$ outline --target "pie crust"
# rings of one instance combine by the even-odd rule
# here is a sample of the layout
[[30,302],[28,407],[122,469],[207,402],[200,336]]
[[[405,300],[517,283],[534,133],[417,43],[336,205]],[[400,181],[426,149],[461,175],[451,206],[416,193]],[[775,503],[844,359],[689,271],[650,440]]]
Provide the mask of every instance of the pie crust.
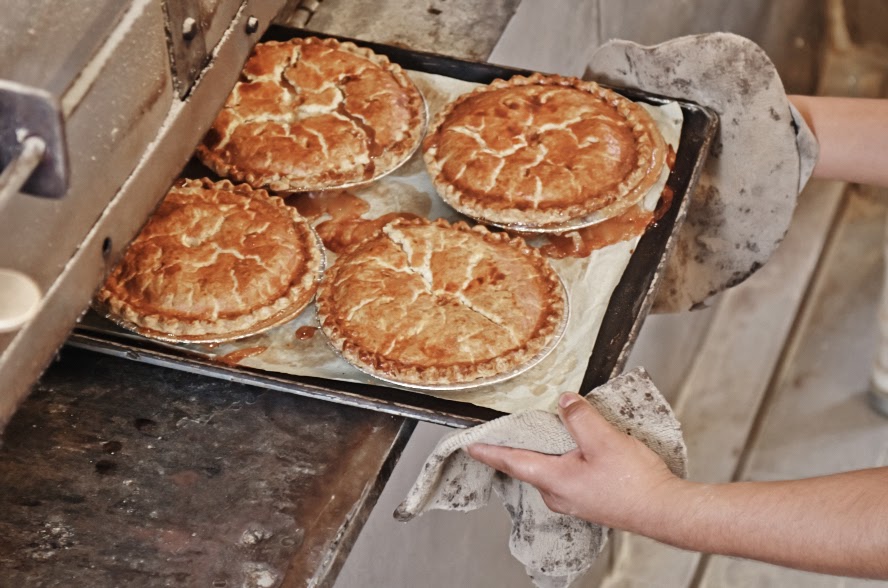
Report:
[[305,191],[346,187],[370,181],[393,170],[406,161],[419,145],[426,126],[427,114],[423,97],[404,71],[385,57],[351,43],[310,37],[282,42],[273,41],[257,44],[245,66],[241,77],[196,153],[203,163],[224,177],[277,191]]
[[380,232],[339,257],[325,275],[318,290],[317,305],[321,327],[335,349],[349,362],[373,375],[398,382],[417,385],[453,385],[504,374],[520,368],[553,343],[565,321],[567,309],[566,295],[559,277],[539,252],[519,238],[460,222],[450,225],[446,220],[397,219],[384,226]]
[[97,295],[97,304],[120,323],[148,336],[171,341],[210,342],[230,340],[253,334],[294,318],[308,305],[314,295],[324,262],[323,248],[307,221],[281,199],[243,184],[235,185],[225,180],[216,183],[204,179],[180,181],[173,187],[126,252]]
[[499,224],[556,225],[602,211],[599,219],[618,215],[641,200],[659,177],[666,159],[666,145],[651,116],[639,105],[595,83],[567,77],[537,74],[497,81],[456,98],[438,113],[423,143],[424,158],[435,187],[446,202],[459,211],[477,219]]

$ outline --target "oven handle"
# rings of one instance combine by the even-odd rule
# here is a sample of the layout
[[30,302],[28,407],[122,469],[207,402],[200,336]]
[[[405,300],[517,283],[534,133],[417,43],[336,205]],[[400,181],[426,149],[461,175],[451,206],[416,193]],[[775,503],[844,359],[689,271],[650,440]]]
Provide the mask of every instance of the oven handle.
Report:
[[46,151],[47,144],[40,136],[32,135],[25,138],[21,143],[21,149],[11,162],[5,168],[0,175],[0,211],[2,211],[7,201],[15,194],[19,192],[41,162]]

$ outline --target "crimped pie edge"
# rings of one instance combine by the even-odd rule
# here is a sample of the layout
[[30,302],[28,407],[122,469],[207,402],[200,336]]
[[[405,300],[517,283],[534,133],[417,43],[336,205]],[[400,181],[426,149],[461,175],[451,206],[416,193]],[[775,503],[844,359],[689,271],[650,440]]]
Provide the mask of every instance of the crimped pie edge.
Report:
[[346,181],[310,182],[305,179],[299,180],[289,178],[279,173],[265,174],[258,174],[235,163],[222,158],[215,149],[209,149],[201,142],[195,150],[201,162],[219,175],[235,181],[245,183],[257,188],[262,188],[276,192],[299,192],[348,188],[369,183],[395,170],[407,161],[420,146],[428,125],[428,109],[422,92],[399,65],[390,61],[387,56],[375,53],[370,49],[348,41],[339,41],[332,38],[307,37],[303,38],[293,38],[286,41],[265,41],[263,45],[299,45],[316,43],[335,49],[340,49],[367,59],[392,75],[408,93],[412,89],[414,98],[418,100],[417,106],[418,120],[409,126],[407,137],[402,142],[387,148],[379,155],[374,157],[375,171],[371,177],[357,177]]
[[304,239],[306,269],[299,277],[299,282],[291,285],[286,294],[269,304],[237,317],[212,320],[187,320],[155,314],[146,315],[137,310],[129,301],[116,297],[107,285],[115,274],[116,266],[95,298],[99,309],[109,314],[112,319],[129,328],[130,324],[140,334],[170,341],[195,342],[220,342],[246,337],[281,323],[287,317],[294,318],[305,309],[314,297],[325,263],[324,251],[316,234],[306,219],[294,208],[286,205],[281,198],[269,195],[265,190],[253,188],[246,184],[234,184],[226,179],[214,182],[208,178],[186,179],[175,187],[188,188],[199,188],[231,191],[235,187],[246,192],[245,197],[264,198],[290,217]]
[[[482,225],[471,226],[462,221],[450,223],[444,219],[431,220],[419,219],[395,219],[384,226],[433,225],[480,234],[484,240],[494,243],[506,243],[516,248],[530,260],[544,278],[551,294],[549,310],[534,336],[520,348],[509,353],[474,364],[459,364],[441,367],[421,367],[381,357],[371,350],[363,349],[348,339],[326,299],[329,286],[334,280],[341,263],[347,263],[350,257],[360,252],[361,247],[355,247],[340,257],[325,274],[319,286],[316,301],[319,324],[334,350],[346,360],[365,372],[408,385],[436,385],[459,384],[499,375],[518,368],[538,355],[557,334],[568,311],[566,295],[562,282],[555,271],[536,248],[529,246],[520,236],[513,237],[504,232],[492,232]],[[373,361],[366,361],[367,356],[373,356]],[[370,239],[378,238],[378,234]]]
[[[423,142],[423,158],[434,187],[445,202],[456,210],[473,218],[503,225],[554,226],[608,208],[622,212],[641,200],[657,179],[666,159],[666,144],[654,121],[644,109],[630,100],[594,82],[572,77],[535,73],[528,76],[515,75],[507,80],[499,79],[461,95],[446,104],[434,117]],[[632,124],[632,129],[637,138],[636,145],[639,152],[639,159],[647,162],[638,166],[614,188],[610,197],[600,204],[594,205],[587,203],[551,210],[519,210],[512,208],[491,208],[479,203],[470,195],[465,194],[443,178],[443,167],[437,162],[437,146],[431,145],[431,141],[454,108],[472,96],[493,90],[526,85],[552,85],[572,87],[602,98]],[[630,193],[635,200],[626,206],[617,206],[617,199]],[[644,183],[650,184],[644,189]]]

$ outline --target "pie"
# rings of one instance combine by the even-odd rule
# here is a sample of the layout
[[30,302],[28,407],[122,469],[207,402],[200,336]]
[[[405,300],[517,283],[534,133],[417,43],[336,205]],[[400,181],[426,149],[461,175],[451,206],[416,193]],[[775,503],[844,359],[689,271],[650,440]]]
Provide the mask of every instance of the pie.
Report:
[[342,187],[367,182],[391,171],[407,160],[419,145],[426,125],[426,108],[422,95],[400,67],[368,49],[332,39],[298,38],[283,42],[271,41],[258,44],[245,65],[242,75],[196,153],[203,163],[224,177],[277,191],[304,191]]
[[491,232],[482,226],[471,227],[461,221],[451,225],[446,220],[397,219],[382,227],[381,231],[337,258],[318,288],[317,307],[321,327],[336,350],[348,361],[372,375],[402,383],[420,385],[455,385],[513,372],[552,348],[566,322],[567,304],[563,284],[545,259],[519,237]]
[[128,249],[97,295],[97,304],[119,322],[145,335],[172,341],[210,342],[234,339],[252,334],[294,318],[305,308],[314,296],[324,261],[323,249],[307,221],[280,199],[245,185],[235,185],[226,180],[215,183],[204,180],[181,180],[173,187]]
[[459,211],[480,220],[499,224],[558,225],[596,213],[602,218],[616,216],[641,200],[659,177],[666,158],[666,144],[649,114],[639,105],[595,83],[574,78],[533,74],[494,82],[457,98],[440,111],[423,143],[424,158],[435,187],[445,201]]

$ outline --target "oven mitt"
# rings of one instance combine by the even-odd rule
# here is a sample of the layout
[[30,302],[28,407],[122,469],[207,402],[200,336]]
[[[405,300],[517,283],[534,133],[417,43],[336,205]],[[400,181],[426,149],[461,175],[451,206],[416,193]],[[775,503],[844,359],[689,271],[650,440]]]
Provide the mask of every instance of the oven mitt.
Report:
[[[466,511],[486,506],[492,489],[502,500],[513,524],[509,542],[511,552],[524,566],[536,585],[542,587],[565,587],[590,566],[605,545],[608,528],[549,511],[535,487],[504,475],[471,458],[463,449],[471,443],[484,443],[528,449],[549,454],[563,454],[577,447],[556,414],[536,410],[512,414],[466,430],[455,431],[443,437],[422,468],[417,480],[394,515],[397,520],[407,521],[431,509]],[[586,397],[606,419],[622,430],[642,441],[663,458],[672,472],[682,477],[687,475],[687,455],[679,424],[669,406],[642,368],[638,368],[591,391]]]
[[798,112],[790,105],[775,66],[760,47],[744,37],[726,33],[713,33],[678,38],[655,46],[643,46],[625,40],[610,41],[593,52],[584,77],[605,83],[685,99],[713,109],[721,121],[696,189],[690,201],[686,219],[664,271],[653,311],[674,312],[701,307],[714,295],[745,280],[768,260],[788,229],[798,195],[810,176],[819,151],[816,140]]

